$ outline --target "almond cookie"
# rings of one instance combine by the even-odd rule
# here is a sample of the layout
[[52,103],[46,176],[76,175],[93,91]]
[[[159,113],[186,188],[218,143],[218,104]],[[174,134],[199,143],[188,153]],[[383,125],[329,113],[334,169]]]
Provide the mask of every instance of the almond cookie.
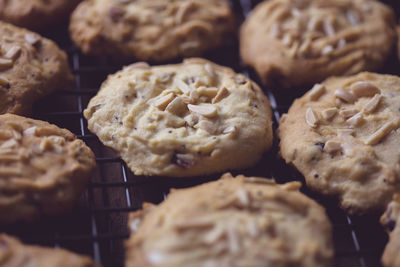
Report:
[[70,30],[72,39],[85,54],[100,55],[108,55],[126,58],[135,58],[143,60],[163,61],[179,57],[197,56],[206,51],[221,45],[228,35],[234,31],[233,15],[227,0],[141,0],[133,1],[113,0],[86,0],[77,7],[71,18]]
[[245,63],[255,68],[264,83],[268,86],[291,87],[314,84],[334,75],[350,75],[366,70],[372,71],[380,68],[392,50],[395,40],[395,19],[394,12],[388,7],[378,1],[364,0],[270,0],[262,3],[257,6],[242,26],[240,34],[240,52]]
[[54,249],[31,245],[25,245],[18,240],[5,234],[0,234],[0,267],[20,267],[24,266],[35,267],[100,267],[93,260],[86,256],[81,256],[63,249]]
[[0,224],[12,223],[18,221],[28,221],[36,219],[42,215],[57,215],[70,211],[73,205],[85,187],[92,172],[96,165],[93,153],[85,144],[69,131],[45,122],[22,117],[10,114],[2,114],[0,118]]
[[90,102],[84,113],[89,129],[98,136],[103,143],[119,152],[132,171],[137,175],[184,176],[193,176],[213,173],[231,169],[241,169],[255,164],[261,157],[263,152],[272,145],[272,121],[269,101],[258,86],[253,82],[229,68],[220,66],[203,59],[188,59],[181,64],[150,67],[144,63],[134,64],[111,76],[103,84],[98,94]]
[[129,222],[131,237],[126,243],[126,266],[241,266],[316,266],[327,267],[332,265],[333,251],[331,233],[331,226],[323,207],[298,191],[301,184],[297,182],[278,185],[272,180],[262,178],[238,176],[234,179],[230,174],[226,174],[219,180],[191,188],[172,191],[164,202],[157,206],[148,205],[142,210],[131,214]]
[[0,20],[8,22],[21,27],[36,30],[42,29],[67,17],[76,5],[78,4],[79,0],[0,0]]
[[21,28],[0,21],[0,114],[8,113],[23,114],[29,113],[34,102],[38,99],[50,93],[55,90],[72,84],[74,79],[72,74],[69,68],[66,54],[58,48],[56,44],[50,40],[44,38],[37,34]]
[[354,76],[339,78],[330,78],[321,84],[317,84],[301,98],[296,100],[290,108],[288,113],[281,118],[279,131],[281,154],[287,163],[293,164],[305,177],[307,183],[311,188],[324,194],[337,196],[340,200],[342,207],[352,213],[361,213],[378,210],[383,210],[391,199],[394,192],[400,192],[400,167],[399,162],[400,156],[398,146],[400,139],[399,125],[400,121],[400,78],[395,76],[366,73],[362,73]]
[[399,255],[400,248],[400,226],[399,228],[400,220],[400,194],[395,194],[392,202],[388,206],[385,212],[382,216],[380,221],[383,226],[388,230],[390,238],[389,242],[384,251],[382,259],[383,266],[388,267],[400,267],[400,253]]

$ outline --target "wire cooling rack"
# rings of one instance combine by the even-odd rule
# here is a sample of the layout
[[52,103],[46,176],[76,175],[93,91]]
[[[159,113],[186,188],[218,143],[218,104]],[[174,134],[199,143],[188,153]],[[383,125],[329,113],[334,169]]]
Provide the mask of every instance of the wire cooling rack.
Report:
[[[89,255],[106,267],[124,267],[124,255],[123,242],[130,236],[126,225],[128,212],[139,210],[143,202],[160,203],[172,188],[180,188],[192,186],[218,178],[220,174],[211,176],[180,179],[134,176],[121,159],[111,150],[103,146],[95,136],[88,131],[82,112],[107,76],[122,68],[122,65],[115,64],[106,59],[84,57],[71,43],[68,36],[66,23],[62,28],[42,34],[56,41],[69,55],[70,63],[76,78],[76,86],[53,94],[36,104],[34,108],[34,118],[45,120],[70,130],[87,143],[95,153],[98,165],[98,169],[92,178],[87,190],[82,196],[74,212],[61,218],[46,218],[35,224],[9,226],[0,230],[19,237],[27,243],[65,248],[83,254]],[[388,238],[378,222],[379,214],[360,217],[347,215],[337,207],[337,202],[322,197],[303,188],[303,192],[325,206],[329,217],[333,225],[333,235],[335,250],[335,266],[346,267],[380,267],[380,257]],[[279,158],[277,141],[275,141],[273,149],[266,154],[258,165],[252,168],[237,172],[233,174],[255,175],[274,178],[280,183],[295,180],[304,181],[302,176],[292,168],[284,164],[283,160]],[[229,66],[260,83],[253,71],[244,67],[239,60],[237,39],[228,40],[223,48],[205,56],[217,63]],[[267,88],[263,88],[270,100],[274,113],[274,123],[275,129],[282,113],[286,112],[293,100],[303,94],[305,90],[290,90],[280,91]],[[231,0],[232,7],[237,16],[238,26],[260,0]],[[399,67],[394,55],[382,72],[396,74]],[[400,11],[400,4],[395,0],[385,2],[391,5],[396,11]]]

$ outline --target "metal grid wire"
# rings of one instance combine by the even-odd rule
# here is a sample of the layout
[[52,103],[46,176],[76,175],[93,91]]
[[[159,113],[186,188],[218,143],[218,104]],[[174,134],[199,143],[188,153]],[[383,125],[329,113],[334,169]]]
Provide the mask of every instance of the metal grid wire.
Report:
[[[120,69],[122,65],[115,64],[107,59],[85,57],[73,46],[68,38],[67,27],[62,30],[51,31],[42,34],[56,41],[68,53],[71,65],[76,78],[76,87],[55,93],[35,105],[34,110],[34,118],[45,120],[70,130],[87,143],[95,153],[98,165],[98,169],[92,179],[87,190],[80,200],[74,212],[61,218],[46,218],[38,223],[25,225],[14,225],[0,230],[17,236],[28,243],[66,248],[79,253],[92,256],[96,261],[107,267],[122,267],[124,263],[123,241],[130,235],[126,226],[128,213],[139,209],[143,202],[160,203],[172,188],[184,188],[217,179],[219,175],[179,179],[160,177],[148,177],[134,176],[121,159],[111,150],[103,146],[95,136],[88,131],[82,112],[108,75]],[[373,267],[380,266],[380,257],[387,240],[386,236],[378,222],[379,215],[359,216],[349,216],[339,209],[336,202],[322,197],[304,188],[304,192],[326,207],[328,215],[333,225],[335,252],[335,266],[356,267]],[[234,173],[275,178],[280,183],[296,180],[304,181],[302,176],[293,169],[285,165],[282,159],[278,157],[278,148],[276,140],[273,149],[266,154],[258,165],[252,168]],[[252,70],[243,67],[238,56],[238,46],[236,39],[228,40],[223,49],[205,56],[219,64],[230,66],[261,84]],[[276,127],[282,113],[286,112],[293,100],[303,94],[305,90],[280,91],[263,88],[270,100],[274,113],[274,126]],[[231,4],[237,15],[238,26],[252,9],[261,0],[232,0]],[[383,72],[394,73],[398,66],[393,58]],[[400,11],[397,1],[385,1]]]

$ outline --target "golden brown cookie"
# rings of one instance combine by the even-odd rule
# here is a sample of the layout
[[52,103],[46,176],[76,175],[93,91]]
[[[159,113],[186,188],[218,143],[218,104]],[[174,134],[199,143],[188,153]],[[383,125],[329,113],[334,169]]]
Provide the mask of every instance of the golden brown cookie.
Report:
[[400,167],[399,163],[400,155],[399,149],[400,135],[400,78],[396,76],[375,74],[366,72],[354,76],[339,78],[330,78],[321,84],[317,84],[307,93],[292,104],[287,115],[282,116],[279,127],[279,131],[281,154],[287,163],[293,164],[305,177],[308,186],[321,193],[338,197],[342,207],[352,213],[361,213],[383,210],[391,199],[393,193],[400,191]]
[[57,215],[70,211],[80,194],[85,188],[90,176],[96,165],[93,153],[85,144],[69,131],[45,122],[22,117],[10,114],[2,114],[0,118],[0,224],[12,223],[18,221],[28,221],[36,219],[42,215]]
[[0,0],[0,20],[5,21],[24,28],[28,28],[34,30],[39,30],[47,27],[67,17],[73,9],[79,2],[79,0]]
[[17,239],[5,234],[0,234],[0,267],[66,267],[100,267],[93,260],[86,256],[81,256],[63,249],[55,249],[23,244]]
[[100,55],[108,55],[126,58],[134,58],[142,60],[163,61],[178,57],[199,56],[204,52],[219,46],[234,29],[233,16],[227,0],[149,0],[127,1],[93,0],[86,0],[77,7],[71,18],[70,30],[72,39],[75,43],[85,54]]
[[312,85],[334,75],[350,75],[366,70],[372,71],[380,68],[392,50],[395,40],[395,19],[394,12],[387,6],[378,1],[364,0],[271,0],[260,3],[252,12],[241,28],[240,37],[240,53],[245,63],[253,67],[267,86],[274,87],[293,87],[305,85]]
[[316,266],[326,267],[331,266],[333,254],[331,226],[323,208],[314,201],[298,191],[301,183],[295,182],[279,185],[272,180],[253,177],[247,178],[241,175],[235,178],[226,173],[220,180],[187,189],[173,190],[159,206],[148,205],[142,210],[131,214],[129,224],[132,236],[126,243],[126,267],[143,266],[269,266]]
[[395,194],[393,198],[392,202],[389,203],[385,212],[382,216],[380,220],[382,225],[386,228],[388,232],[390,237],[389,242],[386,247],[383,254],[382,258],[382,262],[384,267],[400,267],[400,253],[399,255],[400,247],[400,225],[399,227],[400,221],[400,194]]
[[44,38],[37,34],[27,30],[0,21],[0,114],[8,113],[23,114],[30,113],[33,103],[38,99],[58,89],[63,88],[73,83],[74,78],[69,68],[66,54],[52,41]]
[[229,169],[242,169],[256,164],[263,154],[272,144],[272,123],[270,103],[259,87],[253,82],[229,68],[220,66],[207,60],[191,58],[180,64],[151,67],[144,63],[135,64],[127,67],[108,78],[103,84],[99,92],[89,103],[84,115],[88,122],[88,128],[99,137],[103,143],[119,152],[122,158],[136,175],[177,176],[181,177],[201,175],[219,172]]

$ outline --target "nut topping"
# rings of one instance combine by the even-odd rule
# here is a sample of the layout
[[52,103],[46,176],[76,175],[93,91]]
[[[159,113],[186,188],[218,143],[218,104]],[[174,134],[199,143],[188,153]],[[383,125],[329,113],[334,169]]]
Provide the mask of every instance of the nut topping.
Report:
[[329,153],[333,153],[341,150],[342,148],[340,143],[336,141],[335,141],[330,140],[326,142],[324,147],[324,151],[325,151]]
[[370,136],[366,139],[365,143],[368,145],[375,145],[379,143],[383,138],[393,130],[395,125],[394,124],[393,122],[387,122],[387,123],[383,125],[383,126]]
[[382,95],[378,94],[376,94],[372,99],[368,101],[368,103],[364,106],[363,111],[364,113],[369,114],[375,111],[379,105],[382,98]]
[[174,96],[173,92],[168,94],[160,97],[154,102],[154,105],[160,109],[164,110],[169,103],[173,100]]
[[0,85],[5,86],[9,86],[10,82],[8,79],[3,76],[0,76]]
[[329,108],[322,111],[322,117],[326,120],[328,120],[332,118],[337,114],[338,110],[337,108],[333,107],[334,108]]
[[356,100],[354,95],[351,93],[347,91],[342,89],[339,89],[335,91],[334,95],[338,98],[348,103],[352,103]]
[[322,84],[315,84],[311,90],[309,94],[310,100],[315,101],[316,99],[317,101],[319,97],[326,92],[326,87]]
[[177,97],[171,101],[167,106],[165,109],[167,111],[176,114],[180,113],[182,110],[186,109],[186,107],[182,98],[181,97]]
[[356,114],[347,120],[346,122],[351,125],[356,126],[360,124],[360,123],[363,119],[362,113],[360,112]]
[[317,126],[318,121],[319,121],[317,116],[314,111],[310,108],[308,108],[306,112],[306,121],[309,126],[313,127],[313,128]]
[[212,104],[218,103],[219,102],[230,94],[230,93],[226,87],[222,87],[217,93],[215,97],[212,100]]
[[188,107],[189,110],[193,112],[197,113],[206,117],[213,117],[217,115],[217,110],[215,106],[209,104],[195,105],[189,104]]
[[327,55],[331,54],[334,50],[333,46],[332,45],[328,45],[324,47],[321,52],[322,55]]
[[19,56],[21,49],[21,47],[19,46],[14,46],[9,50],[8,50],[6,54],[3,56],[8,59],[15,60],[17,56]]
[[351,86],[351,89],[353,93],[356,97],[371,97],[380,92],[380,90],[374,85],[368,82],[360,81],[355,83],[354,82]]
[[346,119],[351,117],[358,113],[358,110],[354,109],[343,109],[345,110],[341,110],[339,113],[342,117],[346,118]]
[[191,88],[186,83],[179,79],[175,79],[175,83],[176,83],[178,88],[181,92],[185,94],[189,94],[191,90]]
[[29,33],[25,35],[25,40],[32,45],[33,45],[37,44],[40,40],[40,39],[37,35],[30,33]]
[[0,59],[0,69],[3,68],[8,68],[12,66],[13,66],[13,61],[11,59],[1,58]]

